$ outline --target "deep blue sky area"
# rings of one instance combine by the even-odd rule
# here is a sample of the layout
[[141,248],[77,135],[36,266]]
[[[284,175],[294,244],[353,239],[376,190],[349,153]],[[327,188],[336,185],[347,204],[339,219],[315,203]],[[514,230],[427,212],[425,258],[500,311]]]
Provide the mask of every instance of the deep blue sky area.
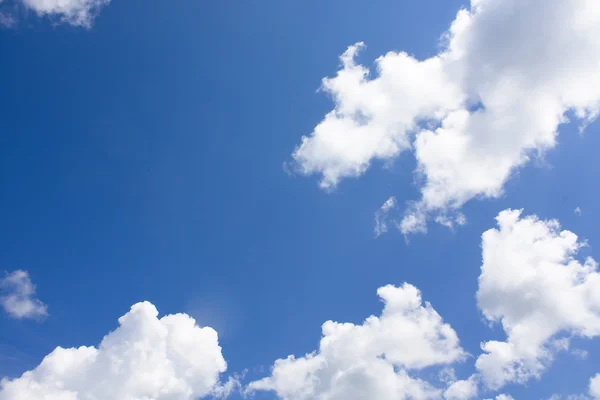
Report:
[[[319,189],[317,177],[289,176],[283,167],[303,135],[307,135],[333,106],[326,94],[317,92],[322,77],[334,75],[339,66],[338,55],[355,42],[364,41],[368,46],[358,59],[367,65],[389,50],[403,50],[422,59],[438,52],[439,38],[465,1],[332,0],[322,1],[114,1],[101,12],[91,30],[50,23],[42,18],[29,18],[16,29],[0,29],[0,270],[27,269],[51,315],[44,323],[11,320],[0,316],[0,376],[16,376],[33,367],[56,346],[96,345],[133,303],[148,299],[162,314],[184,312],[217,329],[230,374],[248,369],[248,379],[261,377],[275,359],[316,350],[323,321],[358,322],[382,309],[375,290],[386,284],[412,283],[457,332],[464,348],[476,358],[481,340],[504,338],[500,328],[489,329],[477,309],[475,295],[481,262],[480,235],[495,225],[494,217],[504,208],[522,208],[543,218],[554,218],[589,242],[582,255],[600,257],[600,236],[594,222],[599,216],[597,176],[600,172],[595,151],[600,145],[600,124],[593,124],[581,135],[574,126],[562,127],[558,146],[540,160],[515,173],[501,199],[469,202],[464,209],[469,224],[454,231],[433,224],[426,235],[412,235],[408,243],[397,230],[374,239],[373,214],[389,196],[396,196],[400,204],[420,196],[412,174],[416,163],[411,153],[405,153],[388,169],[376,163],[360,180],[347,179],[331,194]],[[580,345],[591,352],[586,361],[562,353],[545,375],[544,386],[534,380],[526,386],[505,387],[516,398],[539,398],[553,394],[581,392],[600,361],[600,344],[588,340]],[[473,357],[456,370],[465,379],[473,370]]]

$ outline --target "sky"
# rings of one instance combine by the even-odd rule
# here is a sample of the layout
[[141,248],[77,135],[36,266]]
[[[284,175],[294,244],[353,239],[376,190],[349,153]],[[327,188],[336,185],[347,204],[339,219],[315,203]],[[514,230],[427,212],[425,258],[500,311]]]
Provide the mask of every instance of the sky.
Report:
[[595,0],[402,0],[242,1],[2,0],[0,12],[0,180],[0,400],[122,400],[275,399],[292,400],[493,399],[600,400],[600,276],[595,259],[600,257],[597,150],[600,140],[600,4]]

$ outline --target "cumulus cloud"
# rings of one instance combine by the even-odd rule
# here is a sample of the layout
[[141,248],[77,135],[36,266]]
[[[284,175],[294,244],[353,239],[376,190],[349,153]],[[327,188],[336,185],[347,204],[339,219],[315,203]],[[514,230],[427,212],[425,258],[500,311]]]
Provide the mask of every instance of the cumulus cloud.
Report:
[[0,303],[5,311],[11,316],[18,319],[39,319],[47,316],[47,306],[36,298],[36,287],[31,281],[28,273],[22,270],[18,270],[6,275],[3,279],[0,279],[0,292],[2,295],[0,298]]
[[469,9],[460,10],[444,37],[444,47],[435,57],[419,60],[403,52],[390,52],[376,59],[376,74],[354,61],[363,44],[352,45],[341,57],[342,67],[335,77],[323,79],[322,88],[334,98],[335,106],[294,151],[293,157],[300,173],[321,175],[320,186],[327,189],[333,188],[344,178],[361,176],[375,160],[389,161],[408,149],[413,151],[417,161],[417,173],[423,176],[422,197],[408,208],[401,229],[406,233],[425,230],[428,218],[442,216],[437,221],[448,222],[466,201],[480,197],[499,197],[503,192],[503,186],[517,168],[526,164],[534,157],[555,146],[558,126],[573,119],[583,127],[596,118],[600,110],[600,3],[594,0],[472,0]]
[[600,374],[596,374],[595,376],[590,379],[589,386],[589,391],[590,397],[591,395],[594,400],[596,400],[600,399]]
[[388,232],[388,220],[391,212],[395,211],[397,208],[397,200],[393,196],[386,200],[380,208],[375,214],[375,222],[374,231],[375,237],[379,237],[382,234]]
[[511,395],[505,394],[501,394],[497,396],[496,396],[495,400],[514,400],[514,399]]
[[116,399],[141,400],[193,400],[213,393],[224,394],[233,384],[219,385],[219,374],[226,370],[226,363],[222,356],[216,331],[209,327],[199,327],[193,319],[185,314],[168,315],[159,319],[157,309],[150,303],[144,302],[133,305],[130,311],[119,319],[119,327],[104,338],[98,347],[58,348],[44,358],[40,365],[13,380],[3,379],[0,383],[0,400],[36,400],[40,399],[71,400]]
[[476,376],[473,376],[466,380],[462,380],[452,383],[444,393],[444,399],[449,400],[467,400],[476,398],[478,393],[478,385]]
[[384,303],[384,308],[380,317],[372,316],[366,319],[362,325],[329,321],[322,325],[323,334],[318,350],[301,357],[290,356],[276,361],[271,370],[271,375],[248,385],[248,392],[272,391],[285,400],[324,399],[330,400],[375,399],[432,399],[441,397],[442,391],[429,383],[411,376],[411,371],[438,365],[446,365],[463,359],[465,355],[455,332],[428,303],[423,304],[419,290],[411,285],[405,283],[402,287],[386,286],[379,289],[378,294]]
[[498,228],[489,230],[482,235],[483,260],[477,295],[478,305],[486,319],[493,323],[500,322],[507,336],[506,341],[489,341],[482,344],[483,354],[476,360],[476,367],[486,385],[492,389],[497,389],[509,382],[525,383],[529,379],[539,377],[552,360],[557,351],[567,349],[569,339],[574,336],[589,338],[600,335],[600,274],[595,261],[591,258],[580,261],[575,258],[580,248],[584,245],[573,232],[561,230],[558,220],[543,221],[533,216],[523,217],[520,210],[504,210],[497,216]]

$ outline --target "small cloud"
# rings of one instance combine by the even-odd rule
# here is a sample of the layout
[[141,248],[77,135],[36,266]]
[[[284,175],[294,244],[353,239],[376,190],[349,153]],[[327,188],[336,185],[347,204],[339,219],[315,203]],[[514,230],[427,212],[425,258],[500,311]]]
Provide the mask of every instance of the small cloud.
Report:
[[453,383],[457,380],[454,368],[450,367],[444,367],[439,371],[438,376],[438,380],[441,382],[449,385]]
[[36,291],[35,285],[31,281],[28,273],[22,270],[18,270],[8,274],[5,278],[0,280],[0,291],[4,294],[0,298],[0,304],[3,308],[11,317],[19,319],[43,319],[48,315],[47,310],[47,306],[35,297]]
[[418,206],[413,204],[410,209],[406,211],[404,216],[402,220],[398,225],[399,228],[402,234],[406,237],[410,234],[417,233],[427,233],[427,217],[425,213]]
[[375,214],[375,224],[374,231],[376,239],[382,234],[388,232],[388,221],[389,215],[392,211],[397,209],[397,202],[394,196],[393,196],[386,200],[380,208]]
[[457,226],[461,226],[465,225],[467,221],[465,216],[462,212],[458,212],[455,216],[450,216],[445,214],[437,215],[434,221],[452,230]]
[[581,349],[574,349],[569,353],[574,356],[578,358],[583,360],[588,358],[587,357],[589,356],[589,352],[585,350]]
[[574,211],[575,215],[580,216],[582,213],[581,209],[578,207],[576,207]]

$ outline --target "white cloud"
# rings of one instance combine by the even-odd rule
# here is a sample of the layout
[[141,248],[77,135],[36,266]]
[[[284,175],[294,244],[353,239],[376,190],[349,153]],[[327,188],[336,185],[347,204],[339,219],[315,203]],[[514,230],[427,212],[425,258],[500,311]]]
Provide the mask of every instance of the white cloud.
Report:
[[110,2],[110,0],[21,0],[24,5],[41,16],[57,17],[62,21],[78,26],[89,27],[99,10]]
[[375,225],[374,229],[375,237],[379,237],[380,235],[388,231],[388,220],[390,212],[391,212],[397,209],[397,203],[395,197],[392,196],[387,200],[384,203],[380,208],[375,214]]
[[589,355],[589,352],[585,350],[581,349],[574,349],[569,353],[575,357],[580,359],[583,360],[587,359]]
[[276,361],[271,371],[271,376],[250,383],[247,390],[251,392],[260,391],[273,391],[284,400],[325,399],[329,400],[376,399],[428,399],[439,398],[443,392],[424,381],[410,376],[410,371],[436,365],[446,365],[463,359],[465,354],[461,348],[455,332],[428,303],[422,304],[420,293],[413,285],[405,284],[400,287],[386,286],[379,289],[378,293],[385,305],[381,317],[371,316],[361,325],[328,321],[322,325],[323,336],[318,350],[301,357],[290,356]]
[[306,174],[320,174],[322,188],[334,188],[342,178],[361,176],[374,160],[392,160],[405,150],[413,150],[418,163],[417,171],[424,176],[421,200],[410,207],[401,226],[404,233],[425,230],[430,215],[453,215],[465,202],[477,197],[499,197],[504,185],[516,168],[525,165],[533,157],[555,146],[558,126],[567,121],[567,111],[583,126],[597,117],[600,107],[600,4],[595,0],[472,0],[470,10],[460,10],[445,37],[445,47],[437,56],[422,61],[402,52],[391,52],[377,59],[377,74],[371,77],[369,69],[354,62],[363,43],[352,46],[341,56],[342,68],[335,77],[323,79],[323,89],[333,97],[336,105],[294,151],[293,157],[300,172]]
[[476,360],[476,367],[487,386],[492,389],[498,389],[508,382],[523,383],[532,378],[537,378],[549,364],[557,351],[568,348],[568,339],[573,336],[590,337],[600,335],[600,275],[595,261],[589,257],[583,263],[574,258],[583,245],[574,233],[565,230],[561,231],[558,221],[541,221],[534,216],[522,217],[520,211],[506,210],[497,215],[498,229],[490,229],[482,235],[483,260],[477,295],[478,306],[489,321],[501,323],[507,337],[506,342],[490,341],[482,344],[483,354]]
[[580,216],[582,213],[581,209],[579,208],[581,207],[576,207],[574,211],[575,215]]
[[589,386],[589,394],[596,400],[600,399],[600,374],[596,374],[595,376],[590,379]]
[[0,298],[0,303],[5,311],[12,317],[20,319],[39,319],[47,316],[47,306],[36,298],[36,287],[31,281],[28,273],[22,270],[18,270],[9,274],[4,278],[0,280],[0,292],[2,295]]
[[199,327],[193,319],[185,314],[170,315],[157,319],[158,311],[152,304],[146,302],[133,305],[130,311],[119,319],[119,328],[104,337],[99,347],[57,348],[44,359],[34,370],[26,372],[19,378],[12,380],[2,380],[0,384],[0,400],[90,400],[107,399],[140,400],[192,400],[216,392],[222,394],[231,388],[231,384],[221,387],[218,382],[219,374],[226,370],[226,363],[222,356],[216,331],[209,327]]
[[[350,47],[341,57],[343,67],[334,78],[323,79],[323,89],[334,97],[336,106],[315,129],[311,137],[304,137],[301,144],[292,155],[303,173],[322,173],[321,187],[328,188],[335,186],[341,178],[359,176],[366,170],[373,159],[391,159],[411,146],[406,131],[416,128],[416,117],[427,118],[440,110],[459,107],[461,94],[458,89],[446,84],[448,80],[444,73],[442,62],[438,57],[421,62],[404,53],[390,53],[378,60],[378,79],[368,79],[369,72],[367,68],[355,63],[355,57],[364,44],[359,43]],[[401,80],[397,75],[400,71],[403,75]]]
[[444,393],[444,399],[449,400],[467,400],[476,398],[478,393],[477,382],[477,378],[473,376],[466,380],[462,380],[452,383]]

